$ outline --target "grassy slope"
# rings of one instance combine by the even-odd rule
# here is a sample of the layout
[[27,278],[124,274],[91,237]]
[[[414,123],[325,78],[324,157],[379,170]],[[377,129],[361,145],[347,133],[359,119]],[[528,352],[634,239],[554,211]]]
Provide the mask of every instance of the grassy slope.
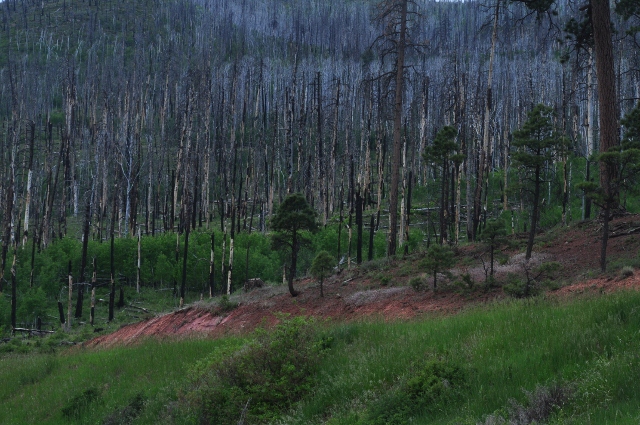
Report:
[[[525,390],[532,391],[537,385],[562,384],[571,389],[571,399],[554,419],[556,423],[637,424],[640,419],[640,360],[638,352],[640,341],[640,294],[634,292],[609,295],[564,304],[545,300],[505,302],[480,308],[455,316],[400,323],[367,322],[336,325],[328,330],[336,341],[323,363],[314,393],[303,400],[284,422],[289,423],[318,423],[328,420],[333,424],[355,424],[387,392],[412,373],[414,365],[434,356],[462,366],[467,371],[469,386],[463,399],[435,415],[416,417],[414,423],[444,424],[475,423],[496,412],[506,412],[511,397],[526,405]],[[77,419],[77,423],[99,423],[128,404],[140,392],[146,402],[137,423],[156,423],[168,421],[172,403],[187,383],[185,372],[197,361],[221,345],[238,344],[237,340],[224,339],[215,341],[148,342],[138,346],[92,351],[74,349],[65,353],[20,355],[0,358],[0,423],[66,423],[61,412],[73,397],[95,388],[100,400],[90,403]]]

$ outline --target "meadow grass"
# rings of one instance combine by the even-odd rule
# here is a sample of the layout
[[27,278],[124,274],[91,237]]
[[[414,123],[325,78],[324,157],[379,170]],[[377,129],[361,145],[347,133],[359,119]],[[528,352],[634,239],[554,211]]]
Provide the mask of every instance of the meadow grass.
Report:
[[[137,395],[141,395],[145,406],[136,423],[157,423],[184,384],[189,368],[212,351],[221,346],[238,343],[235,339],[228,338],[218,340],[190,339],[174,342],[147,341],[135,346],[104,349],[90,349],[74,348],[66,352],[55,354],[10,355],[0,358],[0,406],[0,424],[62,423],[101,423],[105,418],[123,408]],[[63,408],[70,405],[70,401],[89,389],[97,391],[98,399],[80,408],[78,414],[65,417],[62,413]]]
[[[320,329],[324,338],[331,337],[333,342],[323,358],[312,391],[276,422],[284,424],[365,424],[379,407],[393,402],[389,394],[400,394],[404,384],[429,360],[460,366],[467,380],[463,396],[428,411],[418,408],[406,420],[416,424],[488,424],[498,417],[508,418],[515,405],[526,407],[533,401],[527,395],[539,388],[562,386],[568,396],[546,421],[553,424],[638,424],[640,415],[640,292],[625,292],[611,295],[600,295],[569,302],[539,299],[499,302],[475,308],[454,316],[429,316],[407,322],[366,321],[347,323],[330,323]],[[246,341],[236,337],[214,340],[188,340],[169,342],[148,341],[132,347],[91,350],[79,348],[51,354],[10,354],[0,358],[0,423],[103,423],[138,397],[145,402],[134,423],[188,423],[195,420],[178,396],[192,389],[195,364],[224,347],[238,348]]]

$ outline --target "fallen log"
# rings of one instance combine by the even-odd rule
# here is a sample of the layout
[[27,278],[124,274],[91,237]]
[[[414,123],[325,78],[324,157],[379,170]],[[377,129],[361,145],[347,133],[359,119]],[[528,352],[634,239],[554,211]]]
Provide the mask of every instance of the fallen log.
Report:
[[52,330],[43,330],[24,328],[13,328],[12,332],[18,332],[27,333],[35,335],[46,334],[51,334],[56,332]]

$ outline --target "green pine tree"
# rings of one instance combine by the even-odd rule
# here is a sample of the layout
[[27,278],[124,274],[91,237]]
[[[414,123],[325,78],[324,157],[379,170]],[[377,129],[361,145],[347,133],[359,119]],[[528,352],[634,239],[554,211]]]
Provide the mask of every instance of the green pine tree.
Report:
[[309,243],[309,239],[305,232],[309,231],[313,232],[317,230],[316,214],[302,194],[296,193],[287,196],[283,202],[278,208],[270,223],[273,231],[272,238],[272,245],[274,249],[281,250],[286,250],[290,252],[291,256],[290,268],[288,278],[288,287],[292,296],[298,295],[293,286],[293,281],[296,274],[298,253],[301,247]]
[[531,258],[533,244],[536,232],[540,209],[540,201],[541,187],[545,180],[544,170],[547,163],[551,162],[556,154],[566,146],[566,139],[560,136],[553,122],[553,108],[539,104],[528,114],[528,118],[520,130],[514,132],[514,140],[512,144],[517,150],[512,156],[515,162],[521,169],[522,175],[533,195],[533,201],[531,205],[531,219],[529,237],[526,252],[526,261]]
[[330,253],[325,250],[318,253],[314,259],[311,267],[310,272],[315,278],[319,280],[320,286],[320,296],[323,297],[323,280],[331,274],[335,265],[335,259]]

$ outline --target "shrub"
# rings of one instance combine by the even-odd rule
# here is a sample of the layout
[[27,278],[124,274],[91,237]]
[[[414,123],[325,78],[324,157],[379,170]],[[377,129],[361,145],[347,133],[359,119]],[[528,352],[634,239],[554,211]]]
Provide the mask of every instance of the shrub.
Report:
[[223,294],[218,302],[218,306],[221,312],[224,313],[229,312],[233,310],[238,307],[238,303],[230,301],[229,297],[227,294]]
[[94,388],[88,388],[81,393],[71,398],[62,409],[62,415],[67,419],[77,419],[88,409],[89,405],[99,398],[100,394],[98,390]]
[[122,409],[117,409],[105,418],[102,423],[104,425],[122,425],[134,423],[135,419],[139,416],[144,407],[145,398],[142,393],[137,393],[132,399],[127,406]]
[[507,278],[507,283],[503,288],[506,293],[515,298],[525,298],[538,295],[541,291],[542,285],[553,288],[559,286],[555,281],[555,274],[560,268],[559,262],[548,262],[532,268],[528,263],[523,264],[524,279],[514,274],[510,274]]
[[634,275],[634,271],[633,267],[629,266],[624,266],[621,270],[621,272],[620,273],[622,278],[626,278],[630,277]]
[[273,419],[311,390],[321,354],[326,347],[325,342],[318,335],[314,319],[299,317],[288,319],[282,315],[281,322],[270,332],[263,330],[256,331],[255,339],[243,348],[229,355],[216,355],[212,363],[193,381],[193,389],[186,397],[199,423],[234,423],[244,414],[246,424]]
[[423,278],[419,277],[414,277],[409,280],[409,284],[416,292],[426,289],[427,285],[426,281]]
[[428,361],[395,389],[388,392],[381,397],[376,404],[369,409],[365,423],[370,424],[406,424],[412,416],[440,412],[448,409],[462,398],[468,386],[466,373],[460,366],[443,360],[436,359]]

